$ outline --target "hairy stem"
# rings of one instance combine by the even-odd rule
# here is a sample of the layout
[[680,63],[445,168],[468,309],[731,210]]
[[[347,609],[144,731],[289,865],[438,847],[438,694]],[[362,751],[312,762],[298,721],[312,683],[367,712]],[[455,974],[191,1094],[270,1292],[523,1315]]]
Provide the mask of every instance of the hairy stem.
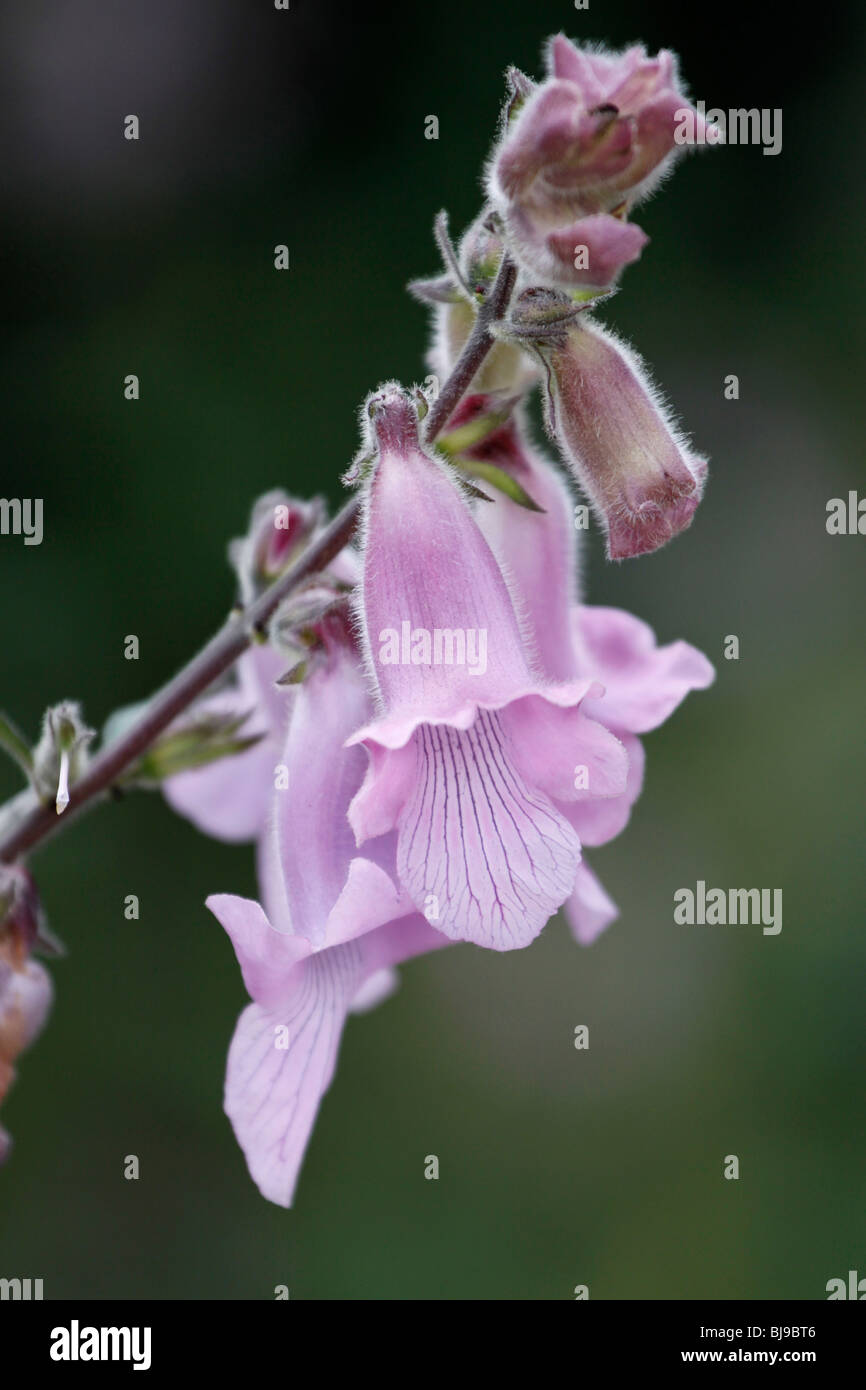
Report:
[[[124,734],[99,752],[83,775],[70,788],[69,804],[61,817],[53,804],[40,804],[29,811],[0,844],[0,862],[10,862],[44,841],[83,809],[111,791],[118,779],[150,746],[168,725],[176,718],[244,653],[253,641],[262,637],[268,622],[281,602],[310,576],[326,567],[352,538],[361,504],[356,496],[347,503],[302,555],[242,613],[233,614],[196,656],[150,701],[140,717]],[[481,306],[473,330],[427,417],[425,439],[431,443],[444,427],[495,341],[489,328],[506,311],[513,290],[516,273],[513,263],[505,256],[489,296]]]
[[516,268],[509,256],[504,255],[491,291],[481,305],[470,335],[453,370],[441,389],[427,419],[426,439],[430,443],[444,428],[476,374],[479,367],[495,342],[490,328],[506,311],[511,298],[516,277]]

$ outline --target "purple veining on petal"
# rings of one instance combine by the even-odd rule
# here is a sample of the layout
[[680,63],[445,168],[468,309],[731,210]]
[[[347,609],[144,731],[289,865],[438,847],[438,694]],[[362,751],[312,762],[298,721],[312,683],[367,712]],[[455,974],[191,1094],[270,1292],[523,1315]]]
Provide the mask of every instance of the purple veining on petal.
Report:
[[545,795],[528,787],[517,771],[500,720],[495,713],[480,711],[474,724],[467,731],[424,725],[416,732],[417,779],[402,816],[398,846],[398,872],[414,903],[444,935],[501,950],[523,947],[533,939],[571,891],[580,853],[577,836]]
[[[264,1195],[287,1206],[291,1201],[297,1176],[322,1095],[332,1081],[345,1015],[365,972],[363,955],[357,943],[351,942],[316,954],[303,964],[293,994],[278,1008],[266,1009],[254,1003],[242,1013],[230,1048],[226,1080],[226,1110],[250,1165],[251,1172]],[[278,1046],[284,1027],[287,1031],[287,1047]]]

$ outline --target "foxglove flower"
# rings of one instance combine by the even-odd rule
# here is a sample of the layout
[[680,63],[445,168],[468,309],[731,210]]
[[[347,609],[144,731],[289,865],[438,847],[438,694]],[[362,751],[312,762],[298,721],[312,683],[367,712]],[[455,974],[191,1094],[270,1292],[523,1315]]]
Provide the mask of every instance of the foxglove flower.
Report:
[[610,286],[624,266],[637,259],[647,239],[641,228],[625,220],[627,211],[653,188],[682,146],[675,139],[685,111],[693,118],[696,141],[711,138],[704,122],[680,91],[676,57],[667,50],[650,59],[641,45],[620,54],[577,47],[560,34],[550,41],[547,54],[549,75],[518,107],[491,159],[488,181],[489,198],[502,216],[509,245],[532,279],[566,288]]
[[348,736],[370,716],[370,700],[358,655],[339,621],[326,620],[319,628],[322,646],[305,681],[298,688],[283,754],[285,783],[272,793],[270,820],[259,861],[263,905],[225,893],[208,897],[208,905],[232,940],[252,1002],[241,1014],[229,1052],[224,1105],[261,1194],[280,1205],[290,1206],[302,1160],[322,1096],[331,1082],[347,1012],[369,1009],[394,988],[394,964],[448,943],[415,910],[395,881],[393,837],[379,841],[368,855],[358,855],[347,821],[347,808],[363,777],[366,759],[361,747],[345,747]]
[[[582,701],[603,691],[592,679],[559,684],[539,678],[531,665],[505,580],[452,474],[420,446],[414,404],[393,384],[369,399],[371,435],[364,455],[376,454],[364,501],[364,568],[357,612],[370,674],[376,688],[377,718],[353,736],[368,749],[371,767],[348,812],[359,846],[397,831],[397,874],[413,903],[446,936],[503,951],[528,945],[572,891],[580,857],[579,840],[562,809],[574,800],[621,795],[626,783],[627,758],[620,741],[580,710]],[[588,769],[589,787],[575,785],[575,765]]]
[[[624,611],[582,604],[576,591],[577,547],[573,499],[560,475],[528,442],[524,425],[518,413],[507,424],[488,437],[476,452],[515,476],[543,510],[531,511],[498,494],[494,502],[477,507],[478,521],[507,574],[517,606],[523,614],[524,630],[544,674],[559,681],[593,678],[605,690],[602,699],[594,692],[584,701],[583,710],[619,737],[629,756],[627,785],[618,797],[578,801],[563,809],[585,848],[603,845],[623,831],[642,785],[645,755],[639,737],[664,723],[689,691],[706,688],[714,679],[713,667],[699,651],[681,640],[659,648],[650,627]],[[585,861],[580,864],[566,912],[577,940],[587,944],[616,917],[617,909]],[[473,408],[485,409],[481,400]]]
[[610,559],[634,557],[656,549],[688,526],[701,499],[707,468],[706,460],[691,452],[645,374],[637,355],[584,314],[578,323],[532,345],[547,369],[546,398],[546,423],[563,456],[588,497],[606,531]]

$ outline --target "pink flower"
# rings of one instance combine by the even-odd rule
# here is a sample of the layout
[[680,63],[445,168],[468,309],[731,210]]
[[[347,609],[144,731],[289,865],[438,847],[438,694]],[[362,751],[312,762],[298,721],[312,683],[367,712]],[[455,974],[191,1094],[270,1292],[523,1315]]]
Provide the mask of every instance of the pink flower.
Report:
[[691,452],[650,383],[636,354],[582,313],[579,323],[545,340],[536,340],[532,345],[547,368],[546,399],[546,424],[607,532],[609,557],[616,560],[654,551],[689,525],[701,498],[707,470],[707,461]]
[[259,875],[264,905],[228,894],[213,895],[206,901],[232,940],[252,1002],[241,1014],[229,1051],[224,1105],[255,1182],[266,1199],[289,1207],[322,1096],[331,1082],[346,1014],[378,1004],[395,986],[394,964],[448,943],[418,915],[395,881],[393,837],[376,843],[370,854],[357,854],[347,820],[347,808],[363,777],[366,759],[360,747],[344,747],[348,736],[371,715],[370,700],[357,654],[339,620],[325,620],[319,627],[322,644],[305,681],[298,688],[281,758],[282,779],[268,778],[270,811],[260,846]]
[[243,752],[217,760],[205,766],[171,776],[162,785],[168,803],[206,835],[233,843],[257,839],[264,829],[279,756],[293,696],[292,690],[274,684],[287,668],[287,659],[269,645],[251,647],[238,661],[233,684],[201,701],[198,708],[212,714],[240,717],[247,715],[240,732],[245,736],[260,735],[259,741]]
[[[620,796],[626,785],[627,759],[620,741],[580,710],[584,699],[603,692],[592,679],[555,684],[533,670],[505,580],[452,474],[420,447],[414,405],[398,387],[390,385],[370,399],[371,450],[377,458],[365,495],[364,570],[357,612],[369,670],[376,687],[378,717],[352,737],[368,749],[371,767],[348,812],[359,846],[397,831],[397,874],[411,901],[446,936],[503,951],[528,945],[572,891],[580,857],[580,843],[562,808],[579,799]],[[588,785],[576,785],[575,765],[587,769]]]
[[[228,842],[255,840],[263,833],[273,791],[275,767],[279,760],[295,691],[275,684],[290,665],[288,657],[269,644],[252,646],[238,661],[231,684],[200,701],[197,708],[201,713],[240,719],[245,716],[240,732],[243,737],[258,737],[258,742],[242,752],[167,778],[163,784],[164,795],[173,809],[193,822],[203,833]],[[322,526],[326,518],[321,501],[304,502],[275,489],[257,500],[253,507],[247,536],[231,541],[228,552],[238,578],[241,602],[247,604],[287,567]],[[344,551],[327,570],[330,578],[349,585],[356,579],[356,563],[352,552]]]
[[259,497],[253,505],[246,535],[230,542],[228,551],[230,561],[237,575],[241,602],[247,604],[294,560],[325,522],[326,510],[323,498],[304,501],[291,497],[281,490],[276,489]]
[[[35,888],[28,872],[20,865],[2,865],[0,869],[0,1104],[15,1078],[15,1062],[20,1053],[30,1046],[43,1028],[51,1007],[53,992],[51,978],[42,965],[30,957],[30,949],[39,936],[41,914]],[[0,1165],[8,1157],[12,1142],[8,1132],[0,1125]]]
[[225,1089],[225,1107],[255,1183],[265,1198],[286,1208],[292,1204],[299,1172],[321,1100],[333,1077],[342,1033],[348,1010],[368,1008],[382,997],[388,970],[399,962],[447,943],[417,913],[352,939],[328,938],[316,951],[305,937],[289,934],[272,924],[258,903],[230,895],[212,895],[206,902],[231,937],[252,1003],[241,1013],[229,1051]]
[[548,78],[530,93],[506,127],[489,165],[488,190],[491,201],[502,216],[509,246],[532,278],[559,286],[609,287],[624,266],[637,259],[647,239],[641,229],[624,220],[629,209],[652,189],[682,146],[675,140],[685,112],[692,114],[696,138],[707,138],[705,125],[680,91],[676,57],[664,49],[652,60],[639,45],[620,54],[578,47],[559,34],[548,44]]
[[[573,500],[557,471],[529,445],[521,418],[517,415],[473,452],[513,474],[543,511],[530,511],[499,494],[493,504],[478,505],[478,521],[510,579],[515,600],[523,615],[525,636],[537,655],[541,672],[558,681],[591,680],[597,684],[583,704],[583,711],[615,734],[629,754],[628,780],[620,796],[578,801],[564,807],[564,814],[586,848],[602,845],[623,831],[642,786],[645,757],[639,737],[662,724],[690,690],[707,688],[714,678],[713,667],[699,651],[681,640],[659,648],[650,627],[624,611],[581,604],[576,591],[577,547]],[[588,944],[617,914],[615,905],[583,860],[565,910],[577,940]]]

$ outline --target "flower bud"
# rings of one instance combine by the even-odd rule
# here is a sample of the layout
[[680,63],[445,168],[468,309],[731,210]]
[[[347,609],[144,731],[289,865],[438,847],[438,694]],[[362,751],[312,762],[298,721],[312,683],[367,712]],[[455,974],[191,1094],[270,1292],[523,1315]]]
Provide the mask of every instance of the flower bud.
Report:
[[246,605],[282,573],[325,521],[325,503],[318,497],[306,503],[290,497],[281,490],[274,490],[259,497],[253,505],[247,534],[229,543],[229,558],[238,575],[241,601]]
[[[43,1027],[51,1006],[53,990],[50,976],[39,963],[30,958],[30,950],[40,939],[41,914],[35,888],[28,872],[18,865],[4,865],[0,871],[0,1103],[15,1078],[15,1060],[35,1039]],[[8,1158],[12,1139],[0,1125],[0,1165]]]
[[[53,992],[50,976],[40,963],[29,958],[19,970],[0,960],[0,1099],[11,1080],[11,1065],[20,1053],[31,1045],[43,1028],[52,1002]],[[9,1071],[3,1072],[4,1065]]]
[[512,119],[506,119],[503,134],[489,166],[488,196],[503,220],[506,242],[529,275],[553,285],[601,288],[611,285],[624,267],[638,258],[647,238],[640,228],[625,221],[627,210],[648,193],[683,146],[676,139],[685,114],[691,117],[697,143],[707,143],[706,125],[679,90],[675,55],[664,50],[651,60],[639,45],[621,54],[578,48],[560,34],[548,45],[548,78],[525,98]]
[[[25,961],[20,969],[13,968],[0,956],[0,1103],[5,1096],[15,1077],[14,1063],[19,1054],[29,1047],[41,1031],[51,1007],[53,992],[51,979],[44,967],[32,959]],[[7,1158],[11,1147],[11,1140],[4,1128],[0,1127],[0,1164]]]
[[[504,249],[504,242],[489,209],[485,209],[463,236],[459,250],[459,268],[465,284],[475,297],[476,303],[456,295],[450,302],[436,304],[434,312],[434,342],[428,359],[431,370],[443,380],[450,374],[474,326],[478,305],[492,287]],[[472,383],[472,392],[496,392],[519,393],[533,385],[539,374],[532,360],[514,343],[497,342],[487,355]]]
[[4,958],[17,969],[21,968],[37,942],[43,922],[40,900],[35,884],[30,874],[23,866],[16,864],[0,864],[0,958]]
[[673,426],[634,353],[583,315],[579,324],[547,340],[536,341],[535,348],[547,368],[546,424],[608,533],[608,554],[611,560],[632,557],[655,550],[689,525],[703,492],[707,461],[691,453]]
[[33,783],[41,799],[55,802],[57,813],[62,814],[69,802],[69,787],[85,770],[88,759],[88,746],[95,732],[85,725],[79,703],[72,701],[64,701],[47,710],[44,717],[42,733],[33,755]]

